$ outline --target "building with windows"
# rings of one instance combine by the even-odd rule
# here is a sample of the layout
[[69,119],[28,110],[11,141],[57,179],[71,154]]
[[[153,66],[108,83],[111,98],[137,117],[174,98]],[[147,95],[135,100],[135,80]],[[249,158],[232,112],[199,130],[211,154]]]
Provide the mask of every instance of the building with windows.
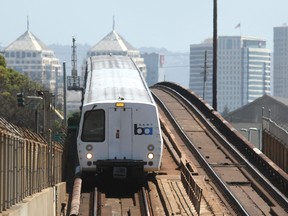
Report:
[[7,67],[15,70],[28,76],[31,80],[43,85],[46,90],[55,95],[56,104],[62,107],[63,103],[63,77],[60,63],[58,58],[55,57],[54,52],[50,49],[28,29],[28,30],[3,50],[7,65]]
[[[266,94],[270,96],[271,90],[270,84],[271,58],[271,51],[266,48],[266,41],[262,39],[253,37],[233,36],[220,36],[218,39],[218,54],[217,77],[217,108],[220,113],[228,113],[249,103]],[[192,44],[190,47],[190,77],[189,88],[197,94],[205,99],[208,103],[212,105],[213,95],[212,88],[213,78],[213,43],[211,39],[207,39],[202,44]],[[206,67],[206,77],[204,72]]]
[[278,27],[274,27],[274,55],[273,62],[274,60],[273,79],[273,93],[275,96],[284,97],[288,97],[288,63],[287,59],[288,53],[288,26],[286,25],[284,26]]
[[157,53],[145,53],[140,55],[144,58],[144,62],[147,68],[147,72],[146,81],[148,86],[151,86],[159,82],[164,81],[164,71],[163,67],[164,61],[164,55],[161,55]]
[[271,91],[270,86],[271,51],[266,48],[266,41],[260,38],[237,36],[222,36],[218,38],[218,68],[217,83],[218,111],[227,113],[245,105],[266,94],[270,95]]
[[115,31],[113,26],[113,30],[108,34],[100,41],[96,44],[88,51],[87,56],[104,55],[117,55],[130,56],[134,61],[138,67],[142,72],[144,77],[146,77],[147,73],[146,64],[145,66],[144,59],[140,56],[140,51],[135,48],[131,45],[119,34]]
[[204,99],[210,104],[212,104],[212,76],[213,54],[213,43],[212,39],[206,39],[205,41],[200,44],[194,44],[190,45],[190,69],[189,84],[189,88]]

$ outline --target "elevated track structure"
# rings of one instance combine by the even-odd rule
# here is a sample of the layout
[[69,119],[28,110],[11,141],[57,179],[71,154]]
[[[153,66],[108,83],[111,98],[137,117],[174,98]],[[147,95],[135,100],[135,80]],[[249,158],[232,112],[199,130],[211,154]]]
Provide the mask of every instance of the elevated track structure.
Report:
[[[202,167],[215,186],[227,201],[227,205],[231,207],[237,214],[246,215],[258,213],[259,214],[268,214],[272,213],[280,215],[288,211],[287,186],[288,181],[287,174],[273,163],[272,161],[250,143],[217,112],[196,95],[178,85],[172,83],[164,82],[153,87],[152,91],[160,107],[160,112],[167,117],[183,141],[193,154],[194,158],[192,163],[197,164],[198,168]],[[164,128],[168,125],[166,120]]]

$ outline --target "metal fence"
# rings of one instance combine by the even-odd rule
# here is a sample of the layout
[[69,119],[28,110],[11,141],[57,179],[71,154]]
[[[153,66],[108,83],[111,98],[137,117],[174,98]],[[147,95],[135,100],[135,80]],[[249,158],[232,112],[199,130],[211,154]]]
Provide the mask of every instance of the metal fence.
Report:
[[266,130],[273,134],[276,137],[286,146],[287,149],[288,147],[288,131],[286,130],[275,122],[269,118],[265,117],[262,118],[263,122],[263,130]]
[[51,140],[47,142],[42,136],[23,128],[11,124],[4,119],[0,117],[0,213],[8,209],[28,196],[41,191],[43,189],[54,185],[62,181],[62,158],[63,146]]
[[263,131],[263,153],[266,155],[275,163],[282,169],[287,173],[288,173],[288,131],[276,123],[277,122],[272,121],[270,117],[263,117],[262,119]]
[[181,171],[181,180],[186,191],[190,199],[193,204],[198,215],[200,215],[200,207],[202,195],[202,190],[198,184],[196,182],[193,177],[191,170],[192,168],[190,167],[191,165],[182,159],[181,159],[180,163]]

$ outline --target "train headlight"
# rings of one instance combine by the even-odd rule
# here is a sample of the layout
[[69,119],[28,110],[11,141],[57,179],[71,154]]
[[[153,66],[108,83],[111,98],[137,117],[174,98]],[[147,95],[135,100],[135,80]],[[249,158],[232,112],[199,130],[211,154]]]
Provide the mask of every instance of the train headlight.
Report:
[[147,148],[149,151],[153,151],[154,149],[154,145],[150,144],[149,144]]
[[154,158],[154,154],[152,153],[148,153],[147,158],[148,156],[148,159],[152,160]]
[[93,156],[92,153],[87,153],[86,157],[88,158],[86,159],[92,159]]

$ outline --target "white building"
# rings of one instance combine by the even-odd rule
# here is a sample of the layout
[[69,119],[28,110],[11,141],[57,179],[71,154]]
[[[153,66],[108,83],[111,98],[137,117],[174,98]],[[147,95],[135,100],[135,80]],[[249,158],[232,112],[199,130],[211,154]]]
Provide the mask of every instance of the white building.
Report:
[[148,86],[151,86],[159,82],[165,81],[164,80],[164,71],[163,67],[164,61],[164,55],[161,55],[157,53],[143,53],[145,54],[141,54],[141,55],[144,59],[145,64],[147,68],[147,72],[146,81]]
[[[211,39],[206,39],[205,41],[200,44],[194,44],[190,45],[190,71],[189,84],[189,88],[193,91],[199,96],[205,99],[208,103],[212,105],[212,76],[213,54],[213,44]],[[205,69],[204,64],[205,66],[205,60],[206,62],[206,74],[204,73]],[[206,61],[205,59],[205,52],[206,53]]]
[[146,77],[147,70],[143,59],[140,54],[140,51],[135,48],[131,45],[120,35],[113,29],[109,34],[108,34],[88,51],[87,56],[104,55],[117,55],[130,56],[134,61],[138,67],[142,72],[144,77]]
[[237,36],[222,36],[218,38],[218,66],[217,89],[218,112],[230,112],[246,104],[251,102],[265,94],[270,94],[270,80],[271,58],[271,51],[266,48],[266,41],[260,38]]
[[44,86],[45,90],[48,90],[56,96],[56,105],[63,105],[63,77],[60,64],[59,59],[55,57],[54,52],[50,49],[41,41],[34,35],[28,30],[13,42],[4,49],[4,53],[7,65],[7,67],[15,70],[26,75],[33,81],[38,82]]
[[288,97],[288,26],[282,26],[280,27],[274,27],[274,55],[273,62],[274,60],[273,80],[274,84],[273,85],[274,89],[273,94],[274,92],[274,96],[284,97]]
[[[245,105],[266,94],[271,94],[270,85],[271,53],[271,51],[266,48],[266,41],[260,38],[237,36],[220,36],[218,40],[217,92],[217,109],[220,113],[225,112],[230,112]],[[213,95],[212,97],[213,55],[213,44],[211,40],[207,40],[200,44],[194,44],[190,46],[190,79],[189,88],[203,98],[204,82],[204,68],[205,56],[204,54],[207,50],[207,58],[206,67],[207,73],[205,91],[205,100],[212,105]]]

